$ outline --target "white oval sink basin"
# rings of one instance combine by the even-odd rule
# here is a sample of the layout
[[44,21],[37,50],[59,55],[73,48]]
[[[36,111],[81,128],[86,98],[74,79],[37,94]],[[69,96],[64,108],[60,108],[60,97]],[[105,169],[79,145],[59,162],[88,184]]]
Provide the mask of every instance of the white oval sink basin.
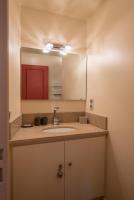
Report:
[[76,130],[76,128],[70,127],[49,127],[51,128],[44,129],[43,132],[46,133],[57,132],[55,133],[59,132],[57,133],[64,132],[68,132]]

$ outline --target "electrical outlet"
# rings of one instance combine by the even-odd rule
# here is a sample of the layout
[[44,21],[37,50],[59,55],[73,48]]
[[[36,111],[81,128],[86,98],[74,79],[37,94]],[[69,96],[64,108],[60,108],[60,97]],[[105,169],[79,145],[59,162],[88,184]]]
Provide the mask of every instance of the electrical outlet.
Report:
[[89,102],[90,109],[93,110],[94,108],[94,99],[90,99]]

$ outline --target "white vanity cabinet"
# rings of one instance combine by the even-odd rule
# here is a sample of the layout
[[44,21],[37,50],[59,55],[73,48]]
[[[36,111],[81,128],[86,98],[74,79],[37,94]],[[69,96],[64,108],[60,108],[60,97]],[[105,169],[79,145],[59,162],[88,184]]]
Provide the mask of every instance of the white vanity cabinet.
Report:
[[71,140],[63,142],[57,142],[40,144],[36,144],[23,146],[13,147],[13,200],[78,200],[90,200],[104,195],[104,174],[105,152],[105,137],[97,137],[95,138],[88,138],[75,140]]
[[82,139],[78,140],[68,141],[65,144],[65,172],[66,170],[65,177],[65,194],[66,200],[91,200],[95,198],[104,196],[104,184],[105,152],[105,137],[100,137],[96,138]]
[[63,200],[64,198],[64,176],[60,178],[57,177],[57,175],[58,169],[61,164],[64,168],[64,142],[56,142],[54,143],[50,143],[31,145],[15,147],[13,149],[13,200]]

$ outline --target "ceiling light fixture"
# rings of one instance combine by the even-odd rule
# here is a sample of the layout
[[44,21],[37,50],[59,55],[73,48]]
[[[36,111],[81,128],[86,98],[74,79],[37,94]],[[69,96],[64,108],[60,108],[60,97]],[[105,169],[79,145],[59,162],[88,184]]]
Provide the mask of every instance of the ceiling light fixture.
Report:
[[64,50],[68,53],[70,53],[72,51],[72,47],[70,45],[66,45],[64,48]]
[[64,56],[68,54],[67,53],[63,48],[61,51],[60,49],[60,54]]
[[51,43],[47,43],[43,49],[44,54],[45,53],[49,53],[53,48],[53,44]]
[[69,45],[64,45],[66,46],[58,44],[47,43],[43,49],[43,51],[42,49],[43,53],[48,53],[52,51],[54,51],[58,52],[62,55],[64,56],[71,52],[72,51],[72,47]]

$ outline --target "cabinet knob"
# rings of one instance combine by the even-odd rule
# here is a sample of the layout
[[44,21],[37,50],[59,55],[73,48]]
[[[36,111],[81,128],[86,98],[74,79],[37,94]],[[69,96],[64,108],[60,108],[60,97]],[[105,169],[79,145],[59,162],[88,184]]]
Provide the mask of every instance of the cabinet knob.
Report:
[[68,165],[70,168],[72,166],[72,162],[69,162]]

